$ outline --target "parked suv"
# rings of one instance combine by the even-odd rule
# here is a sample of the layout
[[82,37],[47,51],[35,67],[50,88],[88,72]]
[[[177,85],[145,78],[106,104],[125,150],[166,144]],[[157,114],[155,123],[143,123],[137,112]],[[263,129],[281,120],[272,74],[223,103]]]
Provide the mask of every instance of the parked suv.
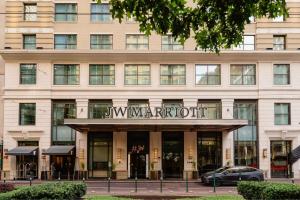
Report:
[[213,185],[213,176],[215,172],[215,184],[216,186],[223,185],[233,185],[237,184],[238,181],[243,180],[263,181],[264,179],[263,171],[262,170],[247,166],[239,166],[229,167],[225,166],[227,167],[222,167],[214,171],[208,172],[206,173],[201,176],[202,183],[206,184],[210,184]]

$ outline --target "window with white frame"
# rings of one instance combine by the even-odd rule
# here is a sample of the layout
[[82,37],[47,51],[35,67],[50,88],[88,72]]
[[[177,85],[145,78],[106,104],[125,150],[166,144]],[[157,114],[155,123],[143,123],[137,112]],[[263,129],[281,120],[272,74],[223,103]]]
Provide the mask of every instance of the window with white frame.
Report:
[[100,49],[105,50],[113,49],[113,35],[109,34],[92,34],[90,37],[90,48],[93,49]]
[[273,38],[273,50],[285,50],[286,46],[285,44],[286,36],[284,35],[274,35]]
[[75,34],[56,34],[54,37],[54,48],[57,49],[76,49],[77,47],[77,35]]
[[55,6],[55,21],[61,22],[59,21],[66,22],[72,22],[77,21],[77,4],[75,3],[56,3]]
[[253,35],[244,35],[243,37],[243,41],[238,45],[234,47],[233,46],[233,50],[255,50],[255,36]]
[[111,22],[112,20],[112,16],[110,12],[110,8],[109,4],[105,3],[97,4],[99,3],[92,3],[91,6],[91,21],[94,22]]
[[126,49],[129,50],[148,50],[149,48],[149,40],[148,36],[141,34],[127,34],[126,37]]
[[36,21],[37,19],[37,4],[35,3],[25,3],[24,6],[24,21]]
[[274,76],[273,77],[273,81],[274,85],[289,85],[290,83],[290,65],[288,64],[274,64],[273,69]]
[[163,51],[168,51],[179,50],[183,50],[184,48],[184,46],[180,43],[178,39],[176,39],[171,35],[165,35],[167,36],[162,36],[162,42],[161,47]]

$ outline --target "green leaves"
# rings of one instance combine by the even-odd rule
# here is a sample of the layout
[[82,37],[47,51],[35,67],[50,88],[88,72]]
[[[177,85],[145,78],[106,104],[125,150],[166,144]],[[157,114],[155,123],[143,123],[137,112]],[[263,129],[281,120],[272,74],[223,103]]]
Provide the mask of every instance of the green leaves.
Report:
[[[218,53],[223,48],[229,48],[233,45],[239,44],[242,40],[245,24],[250,23],[249,17],[259,18],[264,17],[274,18],[278,16],[288,17],[288,13],[285,0],[193,0],[193,3],[182,0],[110,0],[112,14],[113,18],[118,19],[120,23],[127,17],[134,17],[139,24],[140,31],[148,35],[152,32],[163,35],[168,33],[172,33],[174,37],[179,39],[182,43],[187,39],[191,37],[195,38],[198,48]],[[99,4],[101,0],[96,0]]]

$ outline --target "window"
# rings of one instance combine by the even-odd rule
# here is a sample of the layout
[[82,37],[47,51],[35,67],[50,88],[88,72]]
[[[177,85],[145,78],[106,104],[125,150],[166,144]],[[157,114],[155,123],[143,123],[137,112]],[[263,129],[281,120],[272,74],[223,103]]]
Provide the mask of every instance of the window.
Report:
[[55,45],[54,49],[76,49],[77,47],[77,35],[73,34],[56,34],[55,37],[54,41]]
[[149,106],[149,104],[148,100],[129,100],[128,103],[128,118],[144,118],[151,117],[147,115],[147,111]]
[[113,65],[106,65],[100,64],[102,65],[96,64],[91,64],[89,67],[89,84],[92,85],[114,85],[115,83],[115,66]]
[[36,84],[36,64],[21,64],[20,67],[20,84]]
[[78,85],[79,83],[79,65],[71,64],[55,64],[54,67],[54,85]]
[[112,101],[110,100],[91,100],[89,103],[89,118],[94,119],[98,119],[111,118],[113,117],[112,113],[109,112],[109,108],[113,107]]
[[90,48],[93,49],[112,49],[113,47],[113,35],[103,34],[92,34],[90,37]]
[[34,103],[20,103],[19,106],[19,125],[35,125],[36,113],[36,104]]
[[125,85],[150,85],[151,83],[151,76],[150,65],[125,65]]
[[233,50],[255,50],[255,36],[253,35],[246,35],[242,37],[244,38],[243,39],[242,43],[237,46],[233,47]]
[[275,113],[275,125],[290,125],[290,104],[288,103],[275,103],[275,109],[274,107]]
[[36,35],[23,35],[23,49],[36,49]]
[[285,50],[286,46],[285,48],[285,36],[280,35],[277,35],[273,36],[273,50]]
[[183,106],[183,101],[181,100],[163,100],[163,117],[166,118],[182,118],[182,114],[181,109]]
[[231,72],[231,85],[255,85],[256,83],[256,72],[255,65],[247,64],[241,65],[233,64],[235,65],[231,65],[230,74]]
[[221,83],[221,72],[220,65],[209,64],[209,65],[198,64],[197,66],[196,64],[196,85],[220,85]]
[[274,82],[273,80],[274,85],[286,85],[290,84],[290,65],[288,64],[275,64],[273,68],[274,76]]
[[184,46],[180,43],[178,39],[175,40],[175,38],[173,36],[169,35],[165,36],[162,36],[162,50],[165,51],[179,50],[183,50],[184,48]]
[[273,22],[283,22],[285,19],[283,15],[282,16],[278,16],[274,18],[273,17]]
[[240,128],[234,131],[234,165],[239,166],[245,166],[258,167],[258,153],[257,149],[258,145],[257,138],[257,101],[252,101],[241,100],[234,102],[234,119],[248,120],[248,125]]
[[91,21],[94,22],[110,22],[112,21],[112,17],[110,12],[110,8],[109,4],[105,4],[103,3],[101,4],[91,4]]
[[77,21],[77,4],[73,3],[56,3],[55,6],[55,21],[61,22],[59,21],[68,22],[72,22]]
[[52,117],[52,145],[74,145],[75,143],[75,130],[65,125],[64,124],[64,119],[72,119],[76,118],[76,105],[74,101],[53,101],[52,110],[53,108]]
[[161,65],[160,72],[160,81],[161,85],[185,85],[186,83],[186,74],[185,65],[175,65],[171,64],[173,65]]
[[24,20],[27,21],[36,21],[37,19],[37,4],[33,3],[27,4],[28,3],[24,4]]
[[149,40],[148,36],[144,35],[126,35],[126,49],[131,50],[148,50],[149,46]]
[[210,100],[212,101],[199,101],[198,104],[198,109],[197,118],[206,119],[221,119],[221,102],[219,101],[214,101]]

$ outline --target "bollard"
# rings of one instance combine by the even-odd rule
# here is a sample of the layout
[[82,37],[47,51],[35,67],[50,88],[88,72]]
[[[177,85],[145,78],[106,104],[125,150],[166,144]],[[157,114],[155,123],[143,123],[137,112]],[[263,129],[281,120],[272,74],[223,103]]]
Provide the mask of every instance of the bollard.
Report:
[[162,186],[163,188],[163,176],[161,176],[160,179],[160,190],[161,194],[163,190]]
[[241,172],[239,172],[239,181],[241,181]]
[[110,193],[110,177],[108,177],[108,193]]
[[188,192],[188,172],[186,172],[186,192]]
[[83,176],[82,182],[83,180],[83,184],[85,182],[85,178]]
[[135,177],[135,192],[137,192],[137,177]]
[[29,178],[30,184],[31,187],[32,185],[32,177]]
[[58,181],[60,181],[61,180],[60,175],[60,171],[59,174]]
[[213,177],[213,191],[215,194],[216,190],[216,181],[215,172],[214,170]]
[[294,184],[294,178],[292,178],[292,184]]

